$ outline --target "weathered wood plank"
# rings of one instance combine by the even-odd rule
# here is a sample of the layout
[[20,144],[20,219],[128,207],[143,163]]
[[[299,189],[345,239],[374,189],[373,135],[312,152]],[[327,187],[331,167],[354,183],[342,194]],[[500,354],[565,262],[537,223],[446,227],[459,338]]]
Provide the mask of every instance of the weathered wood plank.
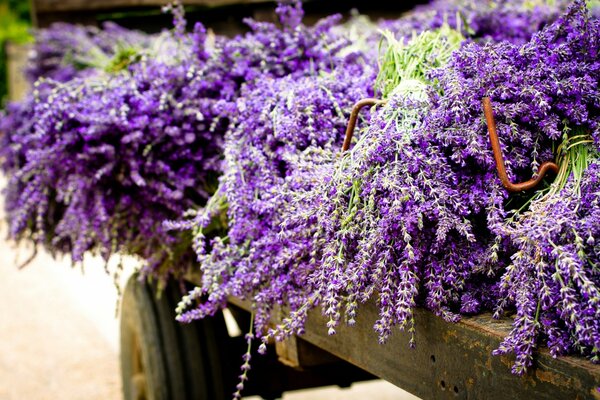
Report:
[[[161,14],[160,10],[165,4],[169,4],[172,0],[32,0],[32,19],[35,27],[44,28],[59,21],[89,25],[97,25],[108,18],[112,19],[116,17],[119,24],[131,28],[154,32],[166,27],[170,27],[171,20],[169,16]],[[193,22],[199,16],[210,27],[218,26],[227,23],[225,32],[230,31],[232,26],[236,28],[233,33],[239,33],[242,17],[252,16],[254,11],[264,7],[273,8],[274,0],[181,0],[184,5],[189,6],[193,10],[186,14]],[[245,10],[244,14],[240,16],[239,10]]]
[[30,45],[18,45],[10,42],[5,44],[5,48],[7,57],[7,72],[8,94],[9,101],[18,101],[23,99],[29,89],[29,85],[24,75],[24,69],[26,65],[30,49]]
[[[35,26],[43,28],[57,21],[94,25],[107,18],[117,18],[119,23],[127,27],[151,31],[158,31],[172,22],[168,17],[159,18],[160,8],[172,0],[32,0],[32,18]],[[221,34],[245,32],[246,28],[241,22],[243,18],[250,16],[260,20],[274,20],[274,10],[275,0],[181,0],[184,5],[189,6],[187,15],[190,21],[201,21]],[[338,12],[347,15],[351,9],[358,9],[363,13],[374,18],[394,18],[408,11],[417,4],[425,2],[427,0],[411,0],[399,2],[391,2],[387,0],[347,0],[342,2],[338,0],[303,0],[306,20],[309,24],[318,18]],[[224,24],[228,25],[223,32],[220,28]]]
[[317,366],[329,364],[339,363],[341,360],[330,353],[304,340],[301,337],[293,336],[282,342],[276,342],[275,346],[279,361],[285,365],[295,368],[302,369]]
[[[65,11],[96,10],[113,10],[125,8],[148,7],[160,7],[169,3],[169,0],[33,0],[33,5],[37,13],[41,13]],[[182,0],[183,5],[195,5],[200,6],[215,7],[239,4],[251,4],[271,2],[273,0]]]
[[511,374],[512,358],[491,355],[509,329],[509,321],[494,321],[489,314],[464,319],[456,324],[447,323],[440,318],[427,311],[419,309],[415,312],[417,348],[412,350],[408,346],[409,334],[396,331],[385,345],[380,345],[372,328],[377,316],[376,308],[370,303],[360,309],[360,324],[354,327],[340,326],[336,335],[328,337],[325,326],[326,322],[317,311],[310,315],[304,339],[424,399],[549,399],[600,399],[600,367],[580,358],[570,357],[552,358],[547,350],[540,351],[534,358],[534,366],[523,378]]
[[[459,323],[451,324],[421,308],[415,311],[417,347],[413,350],[408,347],[409,335],[396,330],[386,345],[379,344],[372,327],[377,317],[376,305],[368,303],[360,308],[357,325],[353,327],[342,325],[337,328],[337,335],[327,336],[326,321],[317,309],[311,312],[302,339],[410,392],[424,399],[481,399],[492,400],[515,399],[536,399],[544,400],[569,399],[578,400],[589,399],[600,400],[600,366],[578,357],[562,357],[554,359],[545,348],[535,355],[533,368],[523,377],[514,376],[510,371],[514,358],[505,356],[498,357],[491,354],[510,329],[510,320],[493,320],[489,314],[463,318]],[[233,298],[234,303],[249,310],[249,304]]]

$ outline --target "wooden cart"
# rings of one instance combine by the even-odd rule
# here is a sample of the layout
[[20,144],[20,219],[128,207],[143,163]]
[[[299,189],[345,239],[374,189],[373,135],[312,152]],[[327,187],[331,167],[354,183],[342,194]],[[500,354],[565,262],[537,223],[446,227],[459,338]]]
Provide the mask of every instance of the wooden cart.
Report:
[[[396,331],[385,345],[379,344],[372,327],[378,316],[375,304],[367,303],[361,307],[356,327],[340,325],[333,337],[327,334],[326,320],[317,309],[310,312],[304,335],[271,345],[267,356],[253,356],[253,368],[245,395],[259,395],[272,400],[289,390],[330,385],[348,386],[354,382],[377,378],[384,379],[424,399],[579,399],[600,399],[600,366],[578,357],[553,358],[545,348],[537,352],[528,373],[521,377],[511,374],[514,357],[491,355],[510,328],[510,319],[494,320],[489,313],[465,318],[455,324],[447,323],[427,310],[417,309],[415,313],[417,346],[410,350],[408,334]],[[200,385],[208,394],[204,396],[180,398],[207,399],[227,399],[233,392],[246,344],[243,336],[230,337],[222,314],[187,325],[175,323],[173,310],[182,293],[173,286],[164,296],[157,300],[153,289],[132,279],[124,294],[122,329],[124,384],[130,386],[130,393],[135,393],[159,383],[165,387],[176,384],[163,371],[176,372],[176,381],[189,374],[190,382],[183,392],[192,393],[191,386]],[[243,332],[248,329],[250,317],[248,302],[231,298],[228,309]],[[171,392],[163,399],[176,398]],[[130,399],[152,397],[125,396]],[[139,366],[129,366],[133,359]],[[169,357],[179,359],[174,362]]]
[[[377,317],[376,305],[369,303],[361,307],[357,326],[351,328],[341,325],[334,336],[327,335],[326,321],[316,309],[309,316],[305,334],[273,345],[267,356],[255,356],[245,395],[257,394],[267,399],[276,398],[288,390],[329,385],[348,386],[357,381],[378,378],[384,379],[424,399],[600,399],[600,366],[576,357],[553,358],[545,348],[535,354],[533,367],[521,378],[510,373],[513,357],[491,355],[510,328],[510,320],[494,321],[489,314],[463,318],[459,323],[449,324],[425,310],[415,310],[417,349],[408,348],[408,334],[396,331],[385,345],[379,344],[372,327]],[[155,298],[155,289],[132,278],[124,291],[121,320],[122,368],[125,399],[228,399],[233,392],[246,344],[243,336],[230,336],[222,313],[186,326],[175,323],[174,309],[181,294],[178,288],[170,285],[160,298]],[[33,0],[33,18],[41,28],[59,20],[94,24],[108,16],[124,16],[120,22],[127,26],[156,29],[157,24],[167,25],[169,20],[155,11],[165,2],[157,0]],[[209,20],[217,32],[234,32],[241,29],[241,16],[252,15],[267,18],[273,8],[273,2],[262,0],[190,0],[183,3],[195,6],[195,11]],[[328,13],[361,5],[361,10],[377,16],[388,13],[389,3],[377,0],[340,2],[321,0],[310,2],[306,7],[308,14]],[[243,301],[231,298],[228,310],[243,331],[249,324],[249,305]],[[417,2],[402,2],[393,12],[400,12]]]

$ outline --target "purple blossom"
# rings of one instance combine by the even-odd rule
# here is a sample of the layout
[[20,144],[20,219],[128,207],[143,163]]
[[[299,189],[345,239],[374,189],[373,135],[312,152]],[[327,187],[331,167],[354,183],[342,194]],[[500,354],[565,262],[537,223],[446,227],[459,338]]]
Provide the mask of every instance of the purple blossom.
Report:
[[[419,305],[454,323],[463,315],[492,309],[497,317],[514,308],[513,328],[494,354],[516,353],[513,372],[521,374],[531,365],[534,348],[545,342],[553,355],[579,353],[598,362],[600,345],[600,257],[595,238],[600,235],[599,90],[600,23],[581,0],[572,3],[496,2],[493,9],[487,4],[454,0],[434,2],[397,21],[380,23],[400,42],[409,45],[412,34],[450,25],[468,37],[458,50],[442,40],[441,49],[452,53],[449,61],[439,52],[428,53],[414,76],[402,68],[391,90],[380,89],[388,102],[363,113],[353,150],[341,156],[339,150],[350,109],[357,100],[374,94],[376,84],[375,25],[339,25],[339,15],[326,18],[309,27],[302,23],[303,12],[298,2],[278,5],[279,24],[247,20],[251,32],[230,39],[218,36],[211,47],[201,23],[187,34],[181,7],[173,7],[174,31],[152,36],[107,24],[102,30],[61,25],[38,33],[37,52],[29,72],[36,88],[24,103],[10,105],[0,119],[2,168],[10,177],[5,204],[12,238],[27,239],[80,261],[86,251],[97,251],[107,260],[113,253],[137,254],[146,260],[144,275],[162,280],[183,276],[197,258],[203,282],[182,299],[177,311],[184,322],[214,314],[233,295],[253,302],[256,337],[281,339],[303,333],[308,311],[318,307],[327,319],[324,331],[331,335],[342,321],[355,325],[361,304],[374,299],[380,314],[373,328],[382,344],[397,328],[411,333],[410,346],[416,346],[414,310]],[[537,192],[509,196],[497,177],[480,104],[483,96],[491,97],[510,180],[528,180],[543,161],[556,160],[562,168],[556,183],[545,182]],[[279,327],[268,327],[274,306],[283,304],[291,310]],[[250,352],[244,356],[240,392],[249,369]]]

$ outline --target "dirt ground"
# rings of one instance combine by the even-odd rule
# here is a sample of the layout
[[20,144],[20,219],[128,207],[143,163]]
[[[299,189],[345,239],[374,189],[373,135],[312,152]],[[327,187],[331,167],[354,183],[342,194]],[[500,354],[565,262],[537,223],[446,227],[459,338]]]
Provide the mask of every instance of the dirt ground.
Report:
[[[73,269],[68,260],[54,260],[47,254],[40,253],[31,264],[20,270],[16,267],[19,261],[27,258],[31,250],[18,248],[6,240],[6,224],[0,210],[0,400],[102,400],[121,399],[121,389],[118,359],[118,320],[114,317],[117,294],[111,279],[106,275],[99,260],[87,259],[85,275],[80,269]],[[330,388],[293,392],[284,395],[284,400],[417,400],[419,399],[383,381],[355,384],[349,389]]]
[[[101,268],[90,268],[85,276],[80,269],[72,269],[68,260],[58,261],[43,253],[39,254],[31,264],[20,270],[16,266],[31,254],[31,249],[19,248],[6,240],[7,229],[3,214],[3,206],[0,202],[0,400],[36,399],[40,400],[73,399],[120,399],[120,381],[117,353],[117,321],[114,317],[116,290]],[[0,188],[5,183],[0,178]]]

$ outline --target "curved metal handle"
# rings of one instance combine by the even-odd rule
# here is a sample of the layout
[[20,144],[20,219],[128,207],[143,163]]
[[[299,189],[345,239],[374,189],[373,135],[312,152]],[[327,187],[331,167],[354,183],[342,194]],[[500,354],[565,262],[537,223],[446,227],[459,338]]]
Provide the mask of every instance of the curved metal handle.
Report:
[[345,152],[349,149],[353,135],[356,124],[357,117],[361,109],[366,106],[371,106],[383,104],[387,101],[371,98],[366,98],[360,100],[354,105],[350,115],[341,152]]
[[496,129],[496,125],[491,104],[489,97],[483,97],[483,108],[495,161],[498,174],[503,186],[510,192],[515,193],[535,188],[542,180],[547,173],[551,171],[557,174],[559,170],[558,165],[553,162],[545,162],[539,166],[537,177],[521,183],[511,183],[508,177]]

